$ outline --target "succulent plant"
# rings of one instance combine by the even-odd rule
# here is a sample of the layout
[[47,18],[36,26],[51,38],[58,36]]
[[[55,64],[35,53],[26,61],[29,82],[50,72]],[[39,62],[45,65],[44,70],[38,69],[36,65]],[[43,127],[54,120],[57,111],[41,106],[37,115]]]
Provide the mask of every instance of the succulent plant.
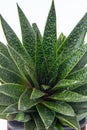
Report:
[[1,81],[0,88],[0,118],[5,119],[12,121],[16,121],[23,122],[24,126],[24,130],[52,130],[56,127],[58,129],[64,125],[66,125],[75,129],[78,130],[80,129],[79,122],[82,119],[87,116],[87,65],[86,67],[87,59],[87,44],[85,44],[85,37],[87,29],[87,12],[75,27],[67,38],[62,32],[57,39],[56,22],[56,15],[54,1],[52,1],[51,8],[48,15],[46,24],[43,36],[42,36],[36,23],[34,23],[31,25],[23,12],[19,6],[17,5],[22,35],[22,43],[19,39],[15,33],[1,15],[1,22],[4,33],[7,41],[6,45],[0,42],[0,83]]

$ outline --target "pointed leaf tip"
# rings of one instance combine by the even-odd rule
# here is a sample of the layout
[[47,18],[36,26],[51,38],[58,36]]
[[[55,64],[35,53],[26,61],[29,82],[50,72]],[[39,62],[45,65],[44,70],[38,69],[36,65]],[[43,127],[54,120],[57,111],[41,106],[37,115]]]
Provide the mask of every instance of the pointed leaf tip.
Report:
[[36,40],[35,42],[36,38],[35,33],[31,26],[31,25],[25,14],[19,6],[18,7],[18,12],[19,18],[21,29],[22,36],[22,40],[24,47],[27,52],[27,54],[28,52],[30,56],[31,54],[31,56],[35,61],[34,57],[35,59],[34,55],[35,57],[35,44]]
[[18,11],[21,10],[21,9],[18,3],[16,3]]
[[36,99],[41,97],[45,95],[46,94],[41,91],[35,88],[32,90],[32,92],[30,98],[31,99]]
[[54,112],[48,108],[41,104],[38,104],[36,107],[40,117],[41,117],[42,122],[43,122],[46,129],[48,129],[52,124],[54,120],[55,116],[55,112]]
[[[48,15],[44,31],[43,39],[42,44],[43,51],[44,67],[42,68],[46,68],[47,72],[46,73],[48,73],[52,63],[53,63],[56,58],[56,54],[57,44],[56,43],[57,39],[56,24],[56,13],[54,3],[53,1],[49,12]],[[42,73],[44,73],[43,71],[45,70],[42,70]]]
[[16,1],[17,8],[19,6],[17,2]]

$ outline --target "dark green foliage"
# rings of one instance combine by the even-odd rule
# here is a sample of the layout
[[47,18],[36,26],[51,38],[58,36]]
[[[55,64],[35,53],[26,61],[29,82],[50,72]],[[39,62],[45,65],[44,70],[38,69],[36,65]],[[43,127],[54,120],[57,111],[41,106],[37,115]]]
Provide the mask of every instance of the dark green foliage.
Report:
[[17,4],[22,36],[22,44],[15,33],[1,15],[1,22],[4,33],[7,40],[7,46],[0,42],[0,118],[9,120],[14,121],[12,120],[23,122],[24,124],[24,130],[54,130],[55,127],[62,130],[62,125],[66,125],[75,129],[78,130],[80,129],[79,122],[82,119],[87,116],[87,65],[86,67],[87,61],[87,44],[84,44],[84,40],[87,29],[87,12],[72,31],[67,38],[62,32],[57,39],[56,24],[56,14],[54,2],[53,0],[52,3],[51,8],[48,15],[46,25],[44,31],[44,35],[42,36],[36,23],[33,23],[31,26],[28,20],[23,12]]

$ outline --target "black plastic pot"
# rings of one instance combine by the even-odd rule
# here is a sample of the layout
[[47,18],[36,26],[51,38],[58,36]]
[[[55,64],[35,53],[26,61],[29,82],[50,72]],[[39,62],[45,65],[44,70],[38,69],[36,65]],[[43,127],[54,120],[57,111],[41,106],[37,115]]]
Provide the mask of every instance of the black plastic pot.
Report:
[[24,130],[24,128],[23,123],[15,121],[7,121],[7,127],[8,129],[6,130]]
[[[15,121],[9,121],[7,122],[8,128],[7,130],[24,130],[23,123]],[[80,121],[80,126],[81,130],[86,130],[86,121],[87,123],[86,118],[84,118],[84,119]],[[67,127],[64,126],[64,130],[74,130],[74,129]],[[55,128],[55,130],[56,130],[56,129]]]

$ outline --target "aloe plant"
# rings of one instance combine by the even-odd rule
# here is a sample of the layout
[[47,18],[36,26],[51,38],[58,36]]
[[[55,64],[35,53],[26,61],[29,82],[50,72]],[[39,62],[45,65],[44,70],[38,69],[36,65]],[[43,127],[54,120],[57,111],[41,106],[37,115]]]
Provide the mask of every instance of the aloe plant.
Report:
[[56,126],[56,129],[60,129],[64,124],[77,130],[81,129],[80,128],[79,121],[83,119],[83,118],[87,116],[87,65],[86,67],[87,59],[87,45],[84,40],[87,30],[87,12],[83,17],[78,23],[67,38],[62,32],[57,39],[56,14],[54,1],[52,1],[51,9],[50,9],[45,27],[43,36],[42,36],[36,22],[31,25],[23,12],[19,6],[17,5],[22,35],[22,43],[19,39],[15,33],[9,25],[2,16],[0,16],[1,20],[2,27],[7,41],[6,45],[0,42],[0,83],[1,81],[0,88],[0,118],[15,121],[23,122],[24,126],[24,130],[53,130]]

